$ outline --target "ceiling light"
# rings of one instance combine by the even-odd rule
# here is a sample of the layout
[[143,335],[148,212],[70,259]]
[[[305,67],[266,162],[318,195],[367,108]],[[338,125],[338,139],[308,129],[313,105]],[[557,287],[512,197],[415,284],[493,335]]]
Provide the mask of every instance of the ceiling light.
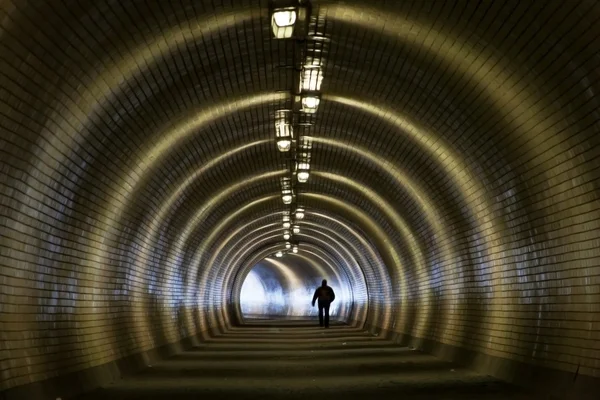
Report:
[[283,224],[283,228],[285,229],[289,229],[291,225],[290,222],[284,222]]
[[300,232],[300,227],[296,225],[293,228],[293,233],[295,234],[299,234]]
[[287,139],[281,139],[277,141],[277,146],[279,151],[282,152],[286,152],[290,150],[291,146],[291,140]]
[[309,66],[305,66],[302,72],[300,89],[307,91],[319,91],[323,80],[323,76],[321,68],[317,67]]
[[286,222],[290,221],[290,216],[288,215],[284,215],[283,217],[283,221]]
[[293,246],[292,251],[294,254],[297,254],[299,250],[298,247],[299,246]]
[[304,210],[303,208],[298,208],[295,213],[296,219],[301,220],[303,219],[305,215]]
[[283,252],[279,251],[274,255],[279,258],[283,256]]
[[306,182],[309,178],[309,173],[308,171],[310,167],[309,163],[305,162],[300,162],[302,163],[299,163],[297,168],[298,172],[297,173],[297,177],[298,181],[302,183]]
[[286,250],[287,249],[290,249],[292,247],[290,243],[288,241],[285,245]]
[[301,171],[300,173],[299,171],[297,176],[300,183],[304,183],[308,181],[309,177],[309,172],[305,171]]
[[295,9],[291,8],[286,8],[282,9],[275,9],[272,15],[271,21],[272,29],[275,38],[280,39],[289,38],[292,36],[297,16]]
[[291,140],[293,135],[293,131],[292,127],[288,122],[288,116],[286,110],[278,110],[275,115],[275,127],[277,140],[277,144],[279,151],[284,152],[289,151],[291,146]]
[[317,111],[320,101],[319,97],[313,96],[306,96],[302,98],[302,111],[308,113],[314,113]]
[[283,203],[287,205],[287,204],[291,204],[292,200],[292,195],[290,194],[284,194],[283,196],[282,194],[282,199]]
[[284,232],[283,236],[284,240],[289,240],[291,236],[289,232],[287,231],[285,232]]

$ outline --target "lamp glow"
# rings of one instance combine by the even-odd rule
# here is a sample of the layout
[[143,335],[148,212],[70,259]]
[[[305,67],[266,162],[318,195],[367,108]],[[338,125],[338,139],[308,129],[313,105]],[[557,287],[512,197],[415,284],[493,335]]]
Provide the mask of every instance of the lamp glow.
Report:
[[294,234],[298,234],[300,233],[300,229],[299,226],[295,225],[293,228],[293,232]]
[[291,225],[290,222],[284,222],[283,224],[283,228],[286,229],[290,228]]
[[308,113],[315,113],[317,110],[320,103],[320,99],[318,97],[314,96],[307,96],[302,98],[302,111]]
[[284,195],[282,195],[282,199],[283,203],[287,205],[287,204],[291,204],[292,200],[292,195],[288,194]]
[[292,36],[297,16],[295,9],[277,9],[273,12],[271,21],[272,29],[274,36],[278,39],[282,39],[289,38]]
[[321,87],[323,75],[320,67],[306,66],[302,71],[301,80],[301,84],[300,89],[310,91],[319,91]]
[[285,247],[286,249],[290,249],[292,247],[290,243],[288,242],[286,242]]
[[301,172],[299,172],[297,176],[299,182],[304,183],[308,181],[309,177],[309,172],[303,171]]
[[297,254],[299,250],[298,247],[299,246],[293,246],[292,251],[294,254]]
[[282,152],[286,152],[290,150],[291,146],[291,140],[287,139],[281,139],[277,141],[277,146],[279,151]]
[[283,256],[283,253],[280,251],[276,253],[275,256],[279,258]]
[[283,236],[284,240],[289,240],[291,236],[288,231],[287,233],[286,231]]
[[305,214],[303,209],[297,209],[295,214],[296,218],[296,219],[300,220],[304,219]]

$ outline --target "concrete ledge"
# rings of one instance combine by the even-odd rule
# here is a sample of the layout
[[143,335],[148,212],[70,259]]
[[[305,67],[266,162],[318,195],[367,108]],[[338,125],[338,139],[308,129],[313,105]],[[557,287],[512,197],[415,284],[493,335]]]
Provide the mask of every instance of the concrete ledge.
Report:
[[0,400],[54,400],[60,397],[63,400],[67,400],[138,372],[155,362],[166,358],[200,344],[203,338],[219,332],[220,328],[214,328],[177,342],[158,347],[144,352],[134,354],[109,363],[60,376],[8,389],[0,393]]
[[401,345],[414,348],[433,355],[447,361],[454,362],[472,369],[480,373],[492,376],[530,390],[548,399],[573,400],[596,400],[600,391],[600,379],[592,376],[576,374],[576,370],[569,372],[534,365],[489,355],[427,339],[420,338],[371,326],[365,327],[371,333],[380,335]]

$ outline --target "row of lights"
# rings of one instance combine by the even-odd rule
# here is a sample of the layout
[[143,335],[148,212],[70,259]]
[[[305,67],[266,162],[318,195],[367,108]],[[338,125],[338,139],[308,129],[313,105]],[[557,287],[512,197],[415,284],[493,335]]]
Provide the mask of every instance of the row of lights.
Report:
[[[298,235],[300,231],[299,221],[304,218],[305,212],[304,208],[294,203],[295,195],[294,190],[296,181],[301,184],[307,182],[310,176],[310,151],[312,146],[309,138],[304,137],[294,143],[294,110],[277,110],[275,114],[275,126],[277,149],[283,153],[293,153],[290,157],[293,161],[294,169],[291,173],[292,178],[281,178],[282,202],[287,206],[291,207],[284,212],[283,219],[283,238],[285,242],[285,251],[278,251],[275,255],[280,258],[287,252],[298,253],[298,245],[290,243],[294,235]],[[276,0],[271,15],[271,25],[274,39],[306,39],[308,35],[307,24],[310,7],[309,1],[297,0]],[[312,56],[307,56],[303,61],[298,78],[299,86],[292,91],[296,112],[312,115],[317,112],[320,102],[319,93],[323,79],[320,57]]]

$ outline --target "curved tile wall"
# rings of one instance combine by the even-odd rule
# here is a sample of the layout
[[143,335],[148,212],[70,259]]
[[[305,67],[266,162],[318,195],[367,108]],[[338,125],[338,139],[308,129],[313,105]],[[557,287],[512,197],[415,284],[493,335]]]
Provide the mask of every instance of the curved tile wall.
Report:
[[[301,186],[297,197],[307,209],[306,228],[329,236],[299,237],[336,261],[368,312],[353,310],[350,319],[414,345],[510,380],[543,385],[554,393],[584,397],[600,376],[600,195],[599,5],[592,1],[542,2],[531,0],[512,2],[313,1],[306,42],[271,39],[268,1],[50,1],[26,2],[0,1],[0,390],[19,399],[79,392],[238,322],[236,303],[241,273],[278,246],[279,239],[266,235],[260,245],[231,250],[236,238],[281,220],[280,179],[292,163],[275,149],[274,111],[292,107],[296,57],[321,50],[323,79],[319,112],[307,118],[301,132],[312,140],[310,180]],[[60,382],[73,376],[81,378],[68,390]]]

